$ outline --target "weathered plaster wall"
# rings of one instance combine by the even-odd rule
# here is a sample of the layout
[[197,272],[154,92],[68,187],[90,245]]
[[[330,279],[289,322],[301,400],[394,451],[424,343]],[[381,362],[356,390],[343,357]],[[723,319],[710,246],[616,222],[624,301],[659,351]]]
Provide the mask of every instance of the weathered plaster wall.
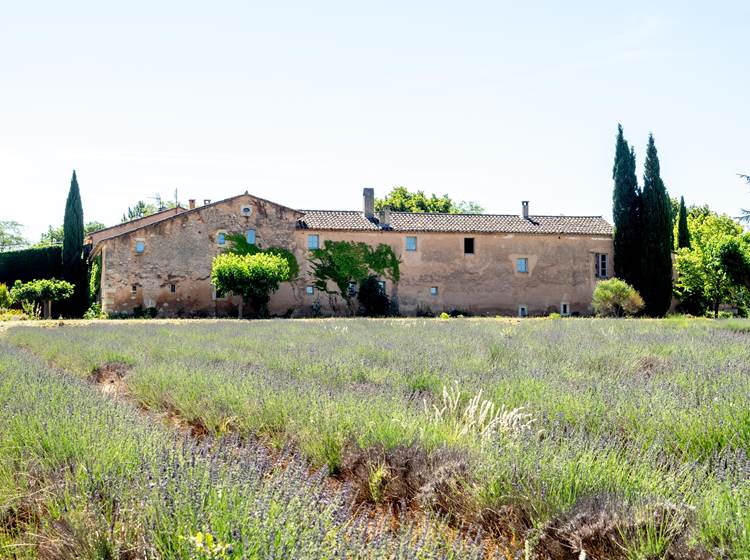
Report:
[[[414,314],[418,307],[436,312],[462,310],[478,314],[518,314],[519,305],[527,306],[529,314],[545,314],[553,310],[559,312],[561,303],[568,302],[571,312],[588,313],[595,284],[595,253],[609,254],[611,275],[613,245],[610,237],[501,234],[417,233],[417,251],[405,251],[406,233],[397,232],[354,232],[297,230],[297,247],[306,247],[308,234],[319,234],[321,246],[325,240],[358,240],[373,245],[387,242],[401,259],[401,280],[396,287],[387,282],[388,295],[397,294],[401,313]],[[317,299],[324,310],[330,310],[328,295],[317,292],[311,296],[302,294],[306,309]],[[464,254],[464,237],[474,237],[475,254]],[[516,258],[528,258],[528,273],[516,272]],[[434,286],[438,288],[438,295],[432,296],[429,289]]]
[[[171,316],[184,314],[223,315],[235,313],[239,298],[214,299],[214,292],[210,280],[211,261],[225,248],[216,243],[218,232],[244,233],[249,229],[256,229],[256,242],[260,247],[279,246],[295,251],[295,226],[298,215],[296,211],[245,195],[230,200],[198,208],[102,242],[103,266],[101,295],[103,311],[130,313],[136,306],[157,308],[160,315]],[[294,288],[287,283],[274,298],[272,309],[276,314],[296,305]],[[252,206],[252,214],[246,217],[241,215],[241,207],[248,204]],[[145,251],[140,254],[136,254],[136,243],[139,239],[145,243]],[[175,284],[175,293],[171,292],[171,284]]]

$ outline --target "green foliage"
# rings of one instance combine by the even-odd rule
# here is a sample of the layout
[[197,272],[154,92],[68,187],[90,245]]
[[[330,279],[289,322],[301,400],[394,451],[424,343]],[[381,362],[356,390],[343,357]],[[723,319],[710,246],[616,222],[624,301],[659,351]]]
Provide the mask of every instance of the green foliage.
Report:
[[[229,253],[224,253],[214,258],[212,265],[211,279],[217,291],[234,293],[242,296],[244,302],[249,304],[256,315],[267,316],[267,305],[271,294],[277,290],[281,282],[289,278],[290,270],[288,262],[284,257],[273,254],[261,253],[241,255]],[[240,318],[243,312],[240,308]]]
[[63,249],[62,256],[63,266],[66,271],[73,268],[78,267],[82,258],[83,249],[84,229],[83,212],[79,188],[75,171],[74,170],[66,203],[63,227]]
[[687,219],[687,212],[684,201],[684,197],[680,196],[680,200],[678,214],[678,219],[677,248],[690,248],[690,236]]
[[619,278],[611,278],[597,283],[593,296],[592,302],[597,316],[612,317],[631,316],[637,314],[644,306],[643,300],[638,292],[631,286]]
[[735,305],[742,310],[747,308],[750,301],[750,292],[747,285],[749,274],[746,267],[750,261],[750,234],[744,233],[741,226],[728,216],[715,214],[706,208],[701,207],[689,210],[687,219],[692,239],[690,248],[678,249],[675,266],[678,273],[674,291],[682,310],[695,315],[702,315],[709,310],[717,317],[720,305],[724,303]]
[[[40,242],[35,245],[36,247],[49,245],[62,244],[64,237],[64,229],[62,225],[56,227],[48,226],[48,230],[41,235]],[[84,237],[87,236],[91,233],[105,228],[106,227],[103,223],[96,221],[85,223],[84,230]]]
[[88,320],[101,319],[107,319],[107,314],[103,313],[101,308],[101,304],[97,303],[92,303],[88,310],[84,313],[83,318]]
[[[746,223],[750,223],[750,210],[744,209],[741,210],[742,213],[739,219],[742,221]],[[749,185],[750,183],[750,175],[740,174],[739,176],[745,180]]]
[[410,192],[405,186],[396,186],[384,198],[375,200],[375,209],[379,210],[387,207],[395,211],[406,212],[426,212],[482,214],[484,208],[475,202],[468,201],[455,202],[446,194],[440,197],[433,194],[428,196],[422,191]]
[[34,279],[60,277],[62,273],[62,247],[58,245],[36,248],[32,248],[0,253],[0,282],[12,285],[17,279],[26,282]]
[[0,309],[6,309],[10,307],[12,303],[12,299],[9,291],[5,283],[0,283]]
[[123,214],[121,222],[124,223],[151,215],[158,211],[156,205],[139,200],[132,208],[128,206],[126,213]]
[[0,221],[0,252],[10,251],[12,250],[19,249],[28,245],[28,241],[23,236],[21,232],[22,225],[15,221]]
[[89,302],[95,302],[99,296],[101,283],[102,262],[101,253],[91,263],[89,274]]
[[618,131],[613,171],[614,187],[613,191],[614,251],[614,259],[615,275],[631,285],[639,285],[641,267],[640,254],[641,247],[640,202],[640,190],[637,183],[636,172],[635,155],[633,150],[624,138],[622,125],[618,125]]
[[261,249],[255,244],[249,243],[244,235],[240,234],[228,234],[225,239],[232,245],[225,252],[240,255],[249,255],[261,253],[275,255],[285,259],[289,267],[289,275],[283,281],[293,281],[299,276],[300,268],[297,260],[294,254],[290,251],[282,247],[270,247],[266,249]]
[[365,315],[369,316],[380,317],[388,315],[390,306],[390,301],[377,276],[370,275],[359,283],[358,300],[363,309]]
[[[371,275],[390,278],[393,282],[398,282],[400,276],[399,261],[392,248],[385,244],[379,244],[375,249],[363,242],[336,241],[326,240],[323,247],[311,250],[310,260],[315,287],[319,290],[329,294],[340,295],[345,301],[351,311],[353,295],[349,287],[352,282],[356,284],[364,280]],[[331,282],[336,286],[335,290],[328,288]]]
[[25,283],[18,281],[17,280],[10,291],[11,298],[16,302],[35,303],[45,303],[46,307],[45,316],[49,316],[49,303],[55,301],[61,301],[69,298],[73,295],[75,286],[67,281],[51,279],[40,279]]
[[642,267],[641,283],[637,284],[645,302],[645,312],[652,316],[664,316],[671,306],[672,288],[672,264],[673,232],[671,203],[660,175],[660,165],[653,135],[649,135],[644,174],[644,183],[641,200],[642,245],[641,249]]

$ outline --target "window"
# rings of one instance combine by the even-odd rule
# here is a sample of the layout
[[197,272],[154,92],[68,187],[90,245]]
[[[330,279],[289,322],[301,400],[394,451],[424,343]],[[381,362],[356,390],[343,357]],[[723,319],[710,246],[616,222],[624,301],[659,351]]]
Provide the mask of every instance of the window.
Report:
[[220,300],[225,298],[225,293],[219,290],[214,286],[212,288],[212,299],[215,300]]
[[174,284],[170,284],[170,291],[171,293],[175,293],[176,291],[176,285]]
[[218,245],[224,245],[225,243],[225,232],[218,232],[217,235],[216,241]]
[[313,249],[318,249],[320,245],[319,236],[318,234],[309,234],[307,239],[307,243],[308,249],[312,250]]
[[136,240],[135,247],[136,254],[140,254],[144,252],[145,250],[145,241],[143,240]]
[[412,252],[417,250],[417,237],[415,236],[407,236],[406,239],[406,251]]
[[379,280],[378,283],[380,289],[382,293],[386,293],[386,285],[385,281],[381,280]]
[[528,317],[528,311],[527,306],[523,305],[520,305],[518,309],[518,315],[521,319],[522,318]]
[[569,304],[566,302],[562,302],[560,308],[560,313],[562,316],[566,316],[570,315],[570,313]]
[[131,287],[131,292],[132,294],[136,294],[137,292],[137,285],[135,284],[134,283]]
[[474,254],[475,251],[475,247],[474,238],[464,238],[464,254]]
[[312,286],[306,286],[305,291],[306,294],[309,295],[313,295],[314,293],[314,287]]
[[595,256],[595,273],[596,277],[601,278],[608,278],[608,255],[604,254],[596,253]]
[[432,296],[436,296],[439,294],[439,290],[437,286],[434,286],[430,288],[430,293]]
[[350,297],[356,295],[358,291],[357,288],[357,283],[351,280],[348,284],[348,294]]
[[254,229],[248,229],[246,233],[246,237],[247,243],[254,245],[256,241],[256,233]]
[[516,266],[517,272],[522,273],[528,273],[528,258],[519,258],[515,261],[517,262]]

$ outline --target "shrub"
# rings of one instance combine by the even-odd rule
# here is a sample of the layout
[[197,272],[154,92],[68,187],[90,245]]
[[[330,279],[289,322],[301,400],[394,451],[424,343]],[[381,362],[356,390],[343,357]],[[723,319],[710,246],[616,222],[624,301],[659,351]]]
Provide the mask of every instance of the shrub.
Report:
[[373,274],[361,281],[359,289],[358,299],[364,314],[368,316],[384,316],[388,315],[390,306],[390,301],[378,278]]
[[73,294],[75,288],[73,284],[65,281],[53,279],[40,279],[25,283],[18,280],[15,283],[10,293],[14,301],[25,303],[43,303],[44,318],[49,318],[51,314],[51,302],[64,300],[70,298]]
[[60,277],[62,273],[62,249],[60,245],[5,252],[0,253],[0,282],[11,285],[17,280],[28,282],[35,279]]
[[103,319],[107,318],[107,315],[103,313],[101,308],[101,304],[97,303],[93,303],[85,313],[83,316],[84,319]]
[[11,296],[6,284],[0,282],[0,309],[5,309],[9,308],[12,302]]
[[598,316],[618,317],[635,315],[643,308],[644,302],[639,293],[631,286],[621,279],[616,278],[612,278],[598,283],[593,294],[593,306],[595,311]]

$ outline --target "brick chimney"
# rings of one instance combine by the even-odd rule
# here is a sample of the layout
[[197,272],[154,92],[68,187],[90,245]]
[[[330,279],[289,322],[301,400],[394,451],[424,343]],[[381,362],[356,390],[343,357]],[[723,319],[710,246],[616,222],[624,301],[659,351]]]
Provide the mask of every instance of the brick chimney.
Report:
[[188,200],[189,204],[189,208],[190,210],[195,209],[196,203],[196,199],[190,199]]
[[364,211],[365,217],[370,219],[374,217],[374,188],[363,188],[364,207]]
[[529,201],[522,201],[522,217],[525,219],[529,219]]
[[390,229],[390,217],[391,211],[389,207],[385,207],[379,211],[379,219],[380,227],[384,229]]

